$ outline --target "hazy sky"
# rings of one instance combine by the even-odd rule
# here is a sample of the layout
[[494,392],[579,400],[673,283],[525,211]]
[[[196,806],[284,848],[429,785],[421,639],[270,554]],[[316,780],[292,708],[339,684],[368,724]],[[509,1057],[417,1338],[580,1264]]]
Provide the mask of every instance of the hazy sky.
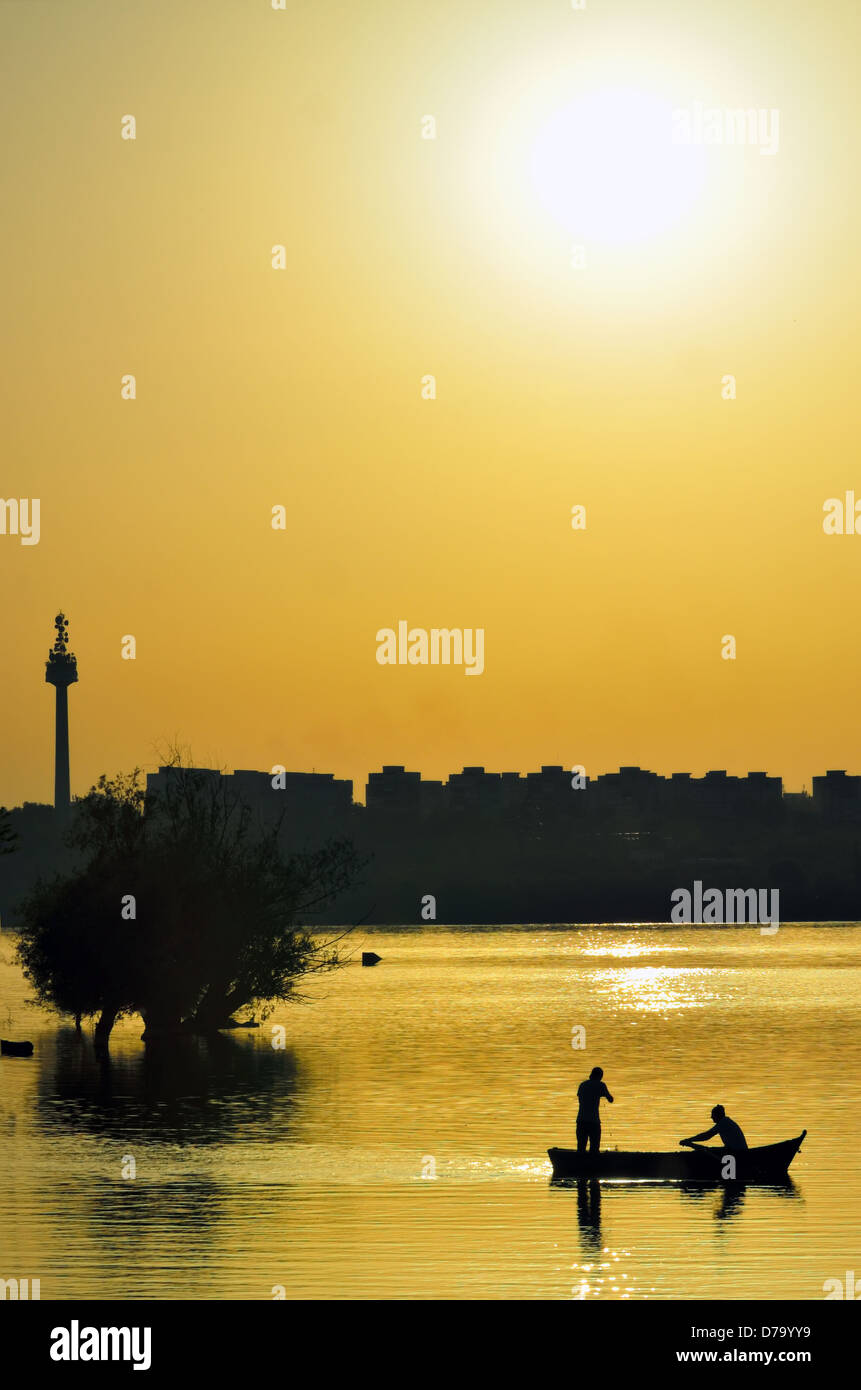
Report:
[[[387,761],[437,776],[476,762],[501,771],[580,762],[591,775],[633,762],[662,772],[765,769],[794,786],[831,766],[858,771],[860,537],[823,533],[823,501],[860,487],[854,408],[859,386],[858,2],[592,0],[579,12],[565,0],[372,0],[368,3],[172,0],[6,0],[0,6],[0,107],[4,152],[1,496],[41,499],[40,543],[1,534],[0,803],[52,797],[53,692],[43,677],[58,607],[68,613],[81,679],[70,693],[73,792],[83,792],[101,772],[155,763],[157,743],[179,737],[202,763],[331,771],[357,780]],[[485,670],[377,664],[377,630],[412,625],[485,629]],[[672,146],[672,111],[778,111],[779,144]],[[137,399],[121,399],[123,375],[135,374]],[[723,635],[737,638],[737,659],[721,659]],[[571,529],[573,505],[586,506],[586,530]],[[136,660],[121,659],[123,635],[136,636]],[[272,246],[286,247],[286,269],[272,269]],[[125,115],[136,117],[136,139],[121,138]],[[286,529],[270,525],[275,505],[286,507]],[[425,376],[436,377],[436,399],[422,399]]]

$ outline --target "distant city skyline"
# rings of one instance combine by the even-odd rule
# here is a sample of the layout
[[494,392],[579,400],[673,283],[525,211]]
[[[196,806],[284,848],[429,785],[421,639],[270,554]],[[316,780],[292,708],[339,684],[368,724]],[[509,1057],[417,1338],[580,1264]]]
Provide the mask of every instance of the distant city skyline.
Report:
[[[89,761],[93,769],[91,775],[75,776],[76,761],[72,757],[70,770],[68,716],[61,707],[61,700],[65,692],[57,691],[57,713],[55,724],[53,775],[54,781],[54,802],[66,796],[84,795],[102,773],[112,774],[139,766],[144,773],[149,773],[160,767],[164,748],[178,743],[186,747],[185,741],[174,738],[157,741],[158,751],[155,757],[149,760],[132,757],[121,763],[111,763],[106,753],[101,759],[93,746],[93,732],[87,722],[87,694],[92,688],[89,682],[75,699],[83,714],[75,729],[75,746],[81,748],[81,756]],[[747,776],[751,769],[740,769],[737,762],[719,770],[713,765],[701,765],[681,772],[677,765],[661,772],[642,763],[609,763],[605,766],[590,770],[585,762],[568,764],[557,762],[538,761],[537,766],[543,768],[551,766],[564,771],[568,767],[572,771],[582,768],[590,782],[613,775],[627,768],[641,768],[660,778],[684,777],[703,778],[718,771],[732,777]],[[498,771],[484,762],[463,762],[458,771],[431,766],[417,767],[420,760],[411,760],[413,770],[417,770],[424,781],[447,781],[452,777],[474,768],[481,768],[491,775],[528,777],[536,772],[536,764],[513,769],[509,760],[507,769],[500,765]],[[17,781],[28,785],[17,793],[9,789],[10,778],[4,764],[0,780],[0,804],[19,806],[26,803],[48,804],[50,798],[33,793],[31,780],[19,765]],[[324,775],[346,780],[362,789],[358,794],[354,792],[354,800],[361,805],[360,797],[367,786],[367,778],[377,775],[376,769],[344,777],[342,770],[337,767]],[[785,794],[811,794],[816,773],[808,773],[799,786],[790,786],[786,777],[768,770],[761,774],[780,777]],[[43,765],[45,770],[41,780],[50,775],[51,767],[50,745],[47,722],[40,719],[44,739],[40,738]],[[46,665],[45,681],[56,685],[56,649]],[[379,769],[394,766],[409,768],[406,761],[396,764],[384,757],[378,763]],[[70,657],[70,680],[77,681],[77,666],[75,657]],[[134,651],[135,639],[126,634],[123,638],[123,651],[127,653],[128,643]],[[217,763],[217,759],[212,758],[195,766]],[[307,773],[309,769],[293,768],[296,773]],[[286,764],[274,762],[269,766],[273,769]],[[342,741],[339,735],[332,740],[335,745]],[[238,763],[233,770],[242,771]],[[54,624],[61,618],[65,621],[61,612]],[[254,770],[264,773],[266,768]]]
[[[146,776],[146,801],[166,795],[167,806],[191,787],[228,809],[248,808],[251,834],[273,830],[287,853],[312,853],[335,841],[349,841],[367,866],[350,892],[329,909],[328,921],[410,922],[428,892],[445,920],[466,922],[666,920],[670,892],[698,880],[765,889],[779,895],[781,920],[850,920],[857,907],[856,844],[861,817],[861,777],[833,769],[813,779],[813,795],[784,793],[781,779],[756,770],[738,778],[716,768],[697,778],[683,772],[667,777],[629,765],[585,785],[559,764],[522,775],[470,766],[443,779],[426,779],[408,767],[392,763],[368,775],[366,804],[353,800],[353,782],[326,773],[240,769],[233,772],[169,764]],[[29,803],[11,810],[8,821],[17,852],[4,857],[0,886],[0,921],[12,925],[30,885],[75,858],[64,836],[65,818],[50,805]]]
[[[425,776],[423,772],[401,764],[383,763],[379,771],[371,769],[363,786],[364,801],[355,793],[356,778],[336,778],[334,773],[289,769],[284,764],[274,763],[269,770],[211,767],[190,763],[199,772],[209,771],[234,778],[235,785],[256,786],[261,779],[282,779],[284,791],[288,783],[309,793],[327,783],[342,796],[347,792],[350,805],[374,805],[375,792],[390,791],[393,777],[405,786],[419,784],[424,807],[433,806],[435,789],[448,792],[457,788],[480,779],[484,789],[497,785],[510,805],[512,791],[521,781],[528,790],[529,782],[555,775],[560,785],[570,777],[570,789],[576,791],[623,781],[631,788],[631,777],[639,778],[639,784],[668,784],[678,790],[686,784],[700,783],[713,789],[717,778],[730,783],[756,781],[782,795],[804,796],[810,794],[806,785],[794,792],[785,787],[783,778],[757,769],[738,774],[725,769],[709,768],[700,773],[690,770],[662,773],[633,764],[620,764],[617,771],[589,772],[584,764],[541,763],[540,769],[494,771],[482,763],[464,764],[459,771],[449,771],[441,777]],[[71,788],[67,686],[78,681],[77,657],[69,650],[68,620],[61,610],[54,619],[55,639],[45,664],[45,681],[55,687],[56,702],[54,752],[54,807],[64,813],[74,795]],[[861,784],[861,778],[846,778],[846,770],[826,769],[826,779],[844,778],[843,788]],[[135,763],[146,776],[148,785],[155,785],[159,773],[167,770],[158,762],[154,771]],[[28,796],[16,803],[0,794],[0,804],[42,806],[49,804]],[[123,656],[135,659],[136,639],[127,633],[123,638]],[[815,791],[817,782],[824,785],[823,776],[812,775],[809,791]],[[130,770],[103,767],[98,775]],[[94,777],[80,794],[84,794],[95,781]]]
[[[340,789],[349,788],[351,805],[373,804],[373,791],[394,774],[401,773],[406,780],[417,779],[424,789],[425,802],[432,798],[434,788],[447,789],[478,775],[488,784],[497,778],[502,788],[554,772],[561,779],[571,778],[570,786],[575,795],[575,779],[581,787],[602,785],[632,774],[661,783],[680,785],[685,781],[706,783],[722,778],[732,781],[758,779],[780,787],[780,795],[805,796],[815,792],[817,782],[823,783],[823,774],[814,774],[798,789],[787,788],[784,777],[760,769],[734,773],[728,768],[661,772],[635,764],[619,764],[617,770],[590,771],[584,763],[540,763],[540,768],[495,770],[482,763],[464,763],[458,771],[449,770],[439,777],[404,763],[383,762],[378,770],[371,769],[363,778],[337,777],[334,771],[321,772],[287,768],[284,763],[273,763],[269,769],[225,768],[192,763],[198,771],[208,770],[240,779],[274,778],[279,772],[308,789],[325,779]],[[123,768],[102,765],[77,793],[72,787],[66,686],[78,681],[77,659],[68,649],[68,621],[62,611],[54,618],[55,642],[45,666],[45,681],[55,686],[56,702],[54,749],[54,805],[63,808],[75,794],[84,795],[102,773],[129,771],[131,766],[139,766],[150,783],[162,764],[160,758],[148,766],[139,760]],[[17,801],[5,794],[0,786],[0,805],[17,806],[50,804],[26,794]],[[824,769],[827,778],[846,777],[846,769]],[[134,652],[135,639],[125,634],[122,649],[127,652],[129,642]],[[859,781],[849,776],[846,785]],[[356,794],[357,781],[362,791]]]
[[[606,793],[612,789],[626,795],[664,788],[678,795],[689,789],[717,793],[723,789],[747,789],[765,804],[781,799],[823,799],[844,795],[861,797],[861,777],[846,769],[827,769],[810,777],[808,786],[797,789],[787,787],[782,777],[757,769],[734,775],[726,769],[708,769],[701,773],[681,769],[667,774],[632,764],[621,764],[617,769],[590,775],[576,765],[546,764],[527,770],[496,770],[480,764],[466,764],[440,778],[426,777],[422,771],[402,763],[388,763],[369,771],[359,784],[328,771],[296,769],[274,764],[271,769],[229,768],[183,763],[183,771],[230,780],[237,791],[251,792],[256,799],[262,792],[284,793],[283,802],[307,796],[312,803],[327,788],[331,793],[332,805],[381,808],[394,788],[420,787],[430,795],[424,805],[432,805],[434,791],[455,792],[455,802],[471,789],[500,788],[500,805],[505,804],[505,794],[548,784],[573,796],[599,789]],[[159,764],[149,770],[138,764],[149,792],[157,789],[161,779],[173,771],[171,764]],[[20,803],[5,802],[13,810],[23,806],[52,807],[54,801],[26,798]],[[105,769],[108,774],[129,769]]]

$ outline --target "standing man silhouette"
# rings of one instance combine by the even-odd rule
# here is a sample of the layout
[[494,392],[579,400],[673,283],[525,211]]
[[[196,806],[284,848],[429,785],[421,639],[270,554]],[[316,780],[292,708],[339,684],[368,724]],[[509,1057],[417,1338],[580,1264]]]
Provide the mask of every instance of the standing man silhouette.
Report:
[[613,1098],[603,1080],[603,1069],[595,1066],[591,1072],[589,1078],[581,1082],[577,1092],[579,1104],[576,1126],[577,1144],[577,1152],[584,1152],[589,1148],[594,1155],[600,1150],[601,1127],[599,1109],[600,1101],[602,1097],[612,1104]]

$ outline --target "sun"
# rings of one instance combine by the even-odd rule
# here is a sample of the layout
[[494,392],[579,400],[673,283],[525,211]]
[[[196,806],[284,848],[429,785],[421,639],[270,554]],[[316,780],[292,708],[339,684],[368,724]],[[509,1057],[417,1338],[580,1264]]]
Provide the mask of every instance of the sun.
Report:
[[644,241],[663,233],[681,220],[697,201],[705,180],[704,152],[701,146],[673,144],[673,107],[653,94],[628,87],[606,87],[590,92],[559,111],[541,128],[532,150],[531,175],[541,205],[575,237],[585,243],[621,244]]

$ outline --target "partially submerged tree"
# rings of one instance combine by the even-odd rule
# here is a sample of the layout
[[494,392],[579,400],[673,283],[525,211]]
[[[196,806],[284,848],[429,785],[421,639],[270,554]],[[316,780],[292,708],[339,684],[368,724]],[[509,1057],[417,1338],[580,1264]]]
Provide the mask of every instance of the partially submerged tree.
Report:
[[25,905],[18,956],[41,1001],[63,1012],[89,1016],[98,1013],[97,1038],[106,1039],[116,1018],[131,1011],[143,1014],[147,1037],[184,1029],[211,1031],[231,1024],[233,1013],[244,1007],[261,1010],[294,996],[300,978],[339,965],[338,937],[312,936],[305,921],[353,882],[361,866],[350,841],[334,840],[313,854],[287,854],[283,848],[280,816],[261,823],[218,776],[187,767],[175,756],[164,792],[147,799],[139,772],[101,781],[77,805],[71,840],[83,854],[84,868],[37,888]]

